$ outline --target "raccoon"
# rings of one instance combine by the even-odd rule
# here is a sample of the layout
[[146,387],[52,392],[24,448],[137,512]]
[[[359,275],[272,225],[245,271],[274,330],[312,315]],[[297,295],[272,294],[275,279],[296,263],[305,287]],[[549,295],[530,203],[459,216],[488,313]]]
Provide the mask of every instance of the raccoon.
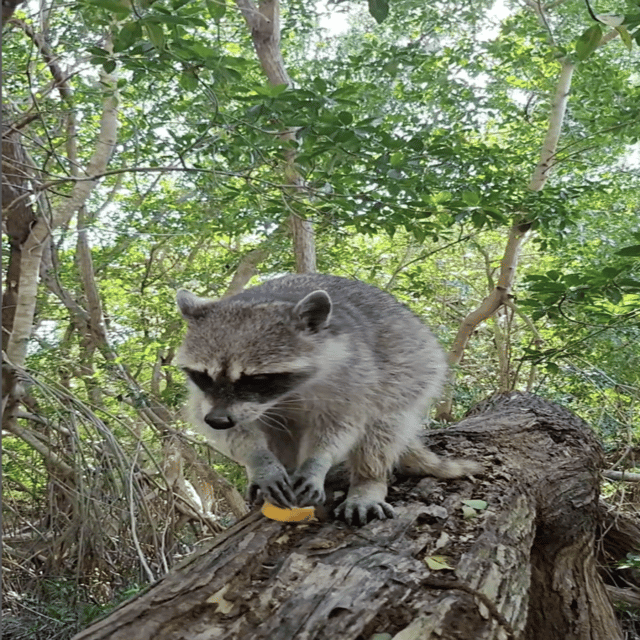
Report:
[[178,355],[178,364],[186,373],[190,390],[188,406],[189,419],[219,451],[247,468],[250,500],[260,498],[282,507],[319,505],[325,501],[324,481],[330,469],[345,462],[350,472],[350,486],[345,500],[336,508],[336,515],[350,524],[364,524],[370,520],[394,517],[394,510],[386,501],[388,476],[394,467],[408,473],[449,478],[479,472],[482,466],[472,461],[443,459],[426,449],[420,441],[421,423],[430,402],[439,394],[446,374],[446,357],[430,330],[410,310],[387,293],[364,283],[330,275],[286,275],[219,301],[200,298],[182,288],[177,295],[178,306],[189,327]]

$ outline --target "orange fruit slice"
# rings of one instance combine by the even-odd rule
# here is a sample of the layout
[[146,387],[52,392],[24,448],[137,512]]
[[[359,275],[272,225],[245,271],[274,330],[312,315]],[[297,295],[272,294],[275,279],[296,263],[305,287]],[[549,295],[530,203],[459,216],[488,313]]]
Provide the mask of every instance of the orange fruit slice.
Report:
[[261,511],[263,515],[270,519],[285,522],[304,522],[309,521],[314,517],[315,511],[315,507],[310,507],[286,509],[280,508],[267,502],[265,502],[262,507]]

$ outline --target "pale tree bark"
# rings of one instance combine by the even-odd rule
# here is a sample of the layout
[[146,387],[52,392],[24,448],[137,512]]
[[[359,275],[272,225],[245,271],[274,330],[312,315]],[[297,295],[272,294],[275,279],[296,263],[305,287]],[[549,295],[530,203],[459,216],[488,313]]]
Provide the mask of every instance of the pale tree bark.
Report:
[[[511,227],[503,257],[501,261],[501,267],[497,283],[494,289],[482,302],[479,306],[465,317],[458,331],[449,354],[450,374],[450,379],[453,380],[454,371],[453,367],[460,363],[470,336],[478,325],[489,318],[503,305],[509,302],[510,294],[515,276],[518,259],[521,248],[531,224],[527,222],[520,222]],[[452,420],[451,416],[453,401],[453,383],[447,386],[444,398],[438,405],[436,411],[436,418],[443,420]]]
[[258,266],[267,256],[268,254],[267,248],[257,248],[250,251],[242,258],[223,297],[229,297],[241,292],[249,281],[255,274]]
[[[2,351],[5,355],[13,331],[16,307],[18,299],[22,250],[22,245],[28,237],[32,226],[37,218],[30,202],[22,200],[10,213],[3,208],[3,230],[9,238],[9,255],[2,295]],[[24,193],[29,191],[32,177],[27,154],[22,144],[20,131],[3,125],[2,138],[2,204],[16,200]],[[2,367],[2,407],[3,423],[7,424],[18,408],[20,398],[17,389],[16,371],[11,367]]]
[[[501,306],[509,304],[513,306],[511,299],[511,292],[516,273],[520,251],[528,235],[531,225],[526,213],[519,215],[510,229],[496,286],[477,308],[468,314],[463,321],[455,338],[449,354],[450,372],[450,382],[447,386],[444,397],[436,407],[436,418],[443,420],[452,420],[452,414],[454,386],[453,381],[455,376],[454,367],[460,363],[469,339],[477,326],[492,316]],[[572,78],[576,65],[568,56],[560,60],[561,66],[554,95],[551,104],[547,130],[538,161],[532,173],[528,186],[529,190],[536,192],[542,190],[557,160],[556,154],[570,92]],[[543,28],[548,29],[548,23],[542,14],[544,10],[540,4],[532,1],[525,2],[540,19]],[[602,38],[599,46],[604,45],[616,36],[617,32],[613,31]],[[550,45],[555,48],[552,33],[549,37]]]
[[[265,0],[256,6],[251,0],[235,0],[250,30],[254,47],[263,70],[270,84],[291,86],[292,82],[286,70],[280,46],[280,11],[279,0]],[[314,230],[311,222],[291,212],[288,221],[293,241],[297,273],[310,273],[316,271],[316,256]],[[303,179],[295,167],[295,150],[288,150],[285,155],[285,175],[287,184],[294,190],[304,188]],[[295,141],[295,130],[287,130],[279,134],[281,139]]]
[[51,219],[40,218],[32,228],[30,233],[22,248],[22,255],[19,292],[14,322],[14,328],[7,347],[7,356],[12,363],[18,366],[23,366],[31,333],[37,294],[40,265],[45,244],[53,230],[69,222],[86,202],[99,180],[91,177],[100,174],[105,170],[116,142],[118,123],[117,112],[116,75],[101,73],[101,85],[105,87],[99,135],[94,152],[84,172],[88,179],[75,182],[69,198],[54,211]]
[[[19,248],[19,268],[12,264],[10,290],[12,306],[11,332],[3,337],[3,347],[7,361],[18,368],[23,366],[32,329],[40,271],[44,251],[53,229],[68,223],[88,198],[98,180],[89,179],[77,181],[67,201],[48,217],[42,214],[37,220],[32,211],[27,228],[23,223]],[[18,20],[13,20],[34,43],[49,69],[62,100],[68,105],[66,121],[68,165],[72,176],[76,176],[78,163],[76,152],[76,126],[71,89],[46,40],[28,25]],[[85,172],[86,177],[93,176],[105,170],[115,144],[117,131],[116,96],[116,76],[102,72],[101,77],[102,85],[105,89],[100,131],[94,153]],[[2,210],[8,221],[24,220],[25,216],[22,210],[31,208],[26,204],[26,197],[32,189],[26,190],[26,180],[20,193],[15,195]],[[14,380],[8,380],[9,384],[3,387],[3,407],[8,410],[3,415],[3,424],[7,425],[17,407],[16,396],[18,390]],[[25,161],[22,165],[23,172],[27,167],[26,154],[22,154]],[[18,252],[14,251],[12,257],[17,260]],[[5,148],[3,144],[3,162]]]
[[[21,201],[8,215],[3,210],[3,230],[8,235],[10,248],[4,288],[2,295],[2,350],[6,350],[12,330],[19,285],[20,271],[21,246],[28,237],[31,227],[37,221],[32,205],[28,201]],[[3,128],[2,137],[2,201],[4,206],[29,190],[32,177],[27,156],[22,144],[20,132],[8,126]]]
[[99,346],[107,341],[102,309],[102,305],[95,277],[92,257],[87,234],[87,214],[86,209],[83,205],[78,211],[77,221],[77,236],[75,260],[80,277],[80,281],[85,302],[85,307],[88,313],[88,320],[85,330],[80,337],[82,344],[80,366],[83,370],[82,378],[87,388],[88,394],[95,406],[102,406],[102,395],[99,387],[94,380],[94,355]]

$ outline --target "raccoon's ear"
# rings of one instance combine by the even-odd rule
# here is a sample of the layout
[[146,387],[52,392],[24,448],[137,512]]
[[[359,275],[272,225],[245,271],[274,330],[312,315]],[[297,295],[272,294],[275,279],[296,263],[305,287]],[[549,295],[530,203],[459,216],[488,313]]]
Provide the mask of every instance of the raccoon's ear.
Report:
[[182,315],[186,319],[201,318],[212,301],[208,299],[199,297],[185,289],[179,289],[176,295],[176,299],[178,307]]
[[297,303],[294,309],[294,313],[299,317],[307,328],[315,332],[328,326],[331,317],[332,303],[328,293],[323,290],[318,290],[309,294]]

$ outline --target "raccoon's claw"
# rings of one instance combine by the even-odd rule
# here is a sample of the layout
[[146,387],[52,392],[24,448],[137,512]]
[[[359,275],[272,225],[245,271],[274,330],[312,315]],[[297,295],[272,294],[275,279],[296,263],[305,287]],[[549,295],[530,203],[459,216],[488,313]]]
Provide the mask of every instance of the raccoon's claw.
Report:
[[324,482],[313,476],[310,477],[305,475],[295,473],[292,479],[293,489],[295,492],[297,505],[302,507],[319,505],[324,503],[325,499]]
[[253,481],[249,487],[248,495],[250,502],[257,502],[260,497],[274,505],[283,508],[293,508],[296,503],[296,496],[291,485],[289,477],[284,468],[280,469],[276,469],[271,473]]
[[370,500],[348,498],[339,505],[334,512],[337,518],[344,520],[347,524],[355,526],[361,526],[376,518],[381,520],[395,518],[395,512],[391,505],[383,501],[374,501]]

